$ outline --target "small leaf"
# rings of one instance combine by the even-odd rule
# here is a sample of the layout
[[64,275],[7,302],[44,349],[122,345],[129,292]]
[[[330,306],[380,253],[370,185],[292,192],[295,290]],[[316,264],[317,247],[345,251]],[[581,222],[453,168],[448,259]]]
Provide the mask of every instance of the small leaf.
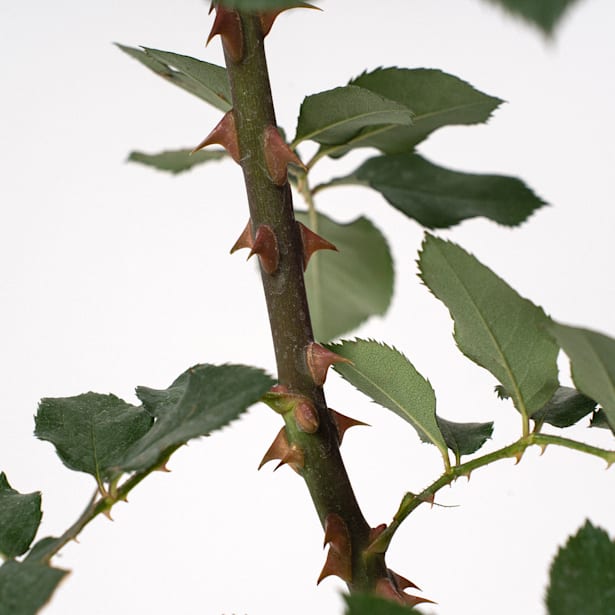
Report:
[[96,478],[99,485],[110,479],[121,469],[120,462],[126,451],[152,427],[153,417],[143,408],[133,406],[112,394],[106,395],[90,392],[76,396],[65,398],[45,398],[41,400],[35,420],[36,424],[35,434],[38,438],[51,442],[65,465],[71,469],[88,473]]
[[203,150],[192,154],[190,149],[183,149],[179,150],[166,151],[156,154],[148,154],[134,150],[129,156],[128,161],[140,163],[164,171],[176,174],[189,170],[195,166],[211,161],[219,161],[227,156],[226,152],[222,150]]
[[246,11],[261,11],[277,9],[293,8],[299,6],[301,3],[291,0],[222,0],[218,3],[226,7]]
[[351,85],[323,92],[306,97],[301,105],[294,145],[308,139],[323,144],[332,145],[345,144],[354,137],[363,128],[376,125],[389,125],[396,126],[412,124],[412,113],[408,108],[369,90]]
[[28,552],[24,561],[45,563],[54,555],[61,540],[60,538],[48,536],[37,541]]
[[416,610],[388,599],[383,598],[373,594],[368,594],[355,593],[343,596],[347,604],[345,615],[403,615],[420,614]]
[[35,536],[41,520],[41,493],[22,494],[11,488],[4,471],[0,475],[0,554],[8,558],[13,558],[26,552]]
[[507,226],[516,226],[545,204],[522,181],[511,177],[463,173],[436,166],[417,154],[404,153],[368,159],[348,180],[356,179],[358,183],[366,183],[381,194],[391,205],[428,228],[447,228],[467,219],[481,216]]
[[392,259],[386,240],[379,230],[366,218],[361,217],[348,224],[340,224],[321,214],[317,214],[316,225],[311,225],[308,213],[296,212],[297,219],[335,245],[338,251],[318,251],[311,257],[305,276],[306,286],[315,338],[321,342],[329,341],[351,331],[373,315],[383,315],[389,307],[393,292],[394,274]]
[[604,530],[595,527],[587,520],[585,525],[560,549],[552,564],[550,572],[550,583],[547,593],[546,601],[549,615],[579,615],[583,614],[600,615],[612,615],[615,602],[615,544]]
[[543,310],[520,296],[500,278],[471,255],[453,243],[428,235],[423,244],[419,263],[422,279],[434,294],[447,306],[455,323],[454,337],[461,351],[472,360],[489,371],[496,377],[513,400],[515,406],[524,417],[529,417],[549,401],[558,385],[556,360],[558,352],[557,346],[547,331],[549,320]]
[[552,398],[543,408],[532,414],[531,418],[538,423],[547,423],[556,427],[563,428],[573,425],[592,412],[596,406],[596,402],[573,388],[560,386],[555,392]]
[[608,429],[615,434],[615,429],[610,425],[608,421],[605,413],[602,409],[598,409],[592,416],[590,424],[590,427]]
[[53,568],[37,562],[25,562],[7,561],[0,568],[0,615],[34,615],[45,605],[60,582],[68,571]]
[[151,429],[125,453],[124,457],[118,463],[119,467],[138,471],[150,469],[159,463],[162,456],[193,438],[205,435],[228,424],[260,399],[265,392],[274,384],[273,380],[261,370],[241,365],[227,365],[217,366],[205,364],[192,367],[177,378],[168,389],[158,390],[138,386],[137,394],[145,406],[155,417],[156,421]]
[[174,53],[144,47],[140,49],[117,44],[120,49],[166,80],[191,93],[226,113],[232,107],[230,89],[226,70],[222,67],[187,56]]
[[481,448],[487,440],[491,438],[493,431],[493,422],[479,423],[460,423],[447,420],[437,416],[437,422],[448,448],[452,450],[458,463],[462,456],[472,454]]
[[435,411],[436,403],[435,394],[429,382],[420,374],[403,354],[393,348],[375,341],[358,339],[354,341],[344,341],[338,344],[332,344],[327,347],[337,354],[351,360],[352,364],[336,363],[333,368],[359,390],[377,403],[390,410],[411,424],[418,432],[422,440],[436,445],[444,455],[448,455],[446,443],[437,423]]
[[615,430],[615,339],[591,330],[562,325],[557,323],[551,323],[550,330],[571,361],[572,377],[577,389],[598,403],[602,408],[611,427]]

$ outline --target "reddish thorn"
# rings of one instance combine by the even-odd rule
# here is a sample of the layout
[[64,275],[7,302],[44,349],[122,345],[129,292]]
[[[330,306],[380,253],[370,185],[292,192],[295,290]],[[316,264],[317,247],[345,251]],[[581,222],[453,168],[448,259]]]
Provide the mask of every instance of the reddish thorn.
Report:
[[267,36],[270,31],[273,24],[278,15],[284,11],[289,9],[296,8],[309,8],[318,10],[322,10],[320,8],[307,3],[297,3],[295,6],[287,7],[283,9],[274,10],[261,13],[260,18],[261,26],[263,33],[263,37]]
[[252,247],[248,259],[255,254],[258,255],[263,269],[267,274],[272,274],[277,270],[279,263],[279,253],[277,241],[275,234],[269,225],[262,225],[257,228]]
[[238,142],[234,116],[232,109],[224,115],[222,119],[202,142],[193,149],[191,153],[193,154],[209,145],[216,144],[222,145],[237,164],[240,159]]
[[370,529],[369,536],[369,542],[372,543],[386,530],[387,526],[387,524],[382,523],[375,527]]
[[426,603],[436,604],[434,601],[416,596],[404,593],[402,593],[402,597],[403,603],[411,607],[413,607],[419,604]]
[[304,466],[304,457],[303,453],[300,448],[293,444],[291,444],[287,452],[281,460],[274,470],[275,471],[284,465],[289,465],[295,472],[300,473]]
[[317,411],[313,404],[305,397],[298,402],[294,410],[295,421],[300,431],[311,434],[316,433],[318,430],[320,422]]
[[417,589],[421,591],[419,587],[411,581],[389,569],[388,572],[393,578],[395,584],[396,584],[400,591],[409,588]]
[[253,245],[253,241],[251,227],[251,222],[249,219],[246,226],[237,240],[229,252],[232,254],[239,249],[248,248],[252,249]]
[[325,533],[324,544],[329,546],[326,562],[318,579],[317,584],[328,576],[333,575],[337,576],[348,583],[352,581],[352,571],[351,544],[349,532],[345,523],[341,517],[334,513],[329,513],[325,520]]
[[307,267],[309,261],[314,252],[325,249],[337,251],[336,246],[312,231],[302,223],[298,222],[303,246],[303,260],[304,272]]
[[325,532],[323,546],[330,545],[333,549],[339,553],[350,552],[351,546],[349,531],[346,524],[340,515],[333,513],[329,513],[326,518],[324,526]]
[[172,471],[167,467],[166,463],[168,462],[164,462],[164,463],[157,467],[156,467],[154,471],[165,472],[165,473],[169,473]]
[[338,355],[315,342],[311,342],[307,347],[306,352],[306,358],[307,366],[314,382],[318,386],[322,386],[326,379],[328,368],[335,363],[342,362],[352,364],[352,361],[344,357]]
[[207,44],[217,35],[221,36],[224,49],[234,63],[239,63],[243,57],[243,46],[244,48],[241,20],[237,11],[231,10],[216,6],[216,16],[211,30],[206,43]]
[[277,459],[281,460],[285,457],[290,449],[284,426],[276,436],[273,442],[262,459],[258,467],[258,471],[268,462]]
[[341,444],[345,433],[348,429],[354,426],[370,426],[363,422],[344,415],[332,409],[329,409],[330,413],[338,434],[338,438],[339,444]]
[[264,148],[265,160],[270,178],[275,185],[282,186],[287,182],[287,170],[288,164],[293,164],[307,171],[302,162],[284,140],[275,126],[271,125],[266,127],[264,134]]
[[403,599],[400,592],[396,589],[392,581],[388,578],[382,577],[376,582],[375,591],[376,594],[387,599],[400,603]]

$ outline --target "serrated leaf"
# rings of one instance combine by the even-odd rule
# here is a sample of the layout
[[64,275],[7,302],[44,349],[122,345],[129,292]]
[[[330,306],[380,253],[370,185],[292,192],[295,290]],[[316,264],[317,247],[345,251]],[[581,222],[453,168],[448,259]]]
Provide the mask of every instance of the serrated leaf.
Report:
[[380,193],[390,204],[409,217],[414,219],[427,228],[447,228],[469,218],[483,217],[507,226],[516,226],[545,204],[521,181],[512,177],[464,173],[450,170],[433,164],[417,154],[406,153],[394,155],[382,156],[369,159],[351,175],[331,183],[355,183],[366,184]]
[[225,112],[232,108],[230,89],[226,70],[222,67],[184,55],[144,47],[140,49],[117,44],[118,48],[126,53],[154,72],[175,85],[187,91]]
[[190,149],[179,149],[181,150],[164,151],[157,154],[147,154],[142,152],[136,151],[131,152],[127,161],[135,162],[174,174],[178,174],[191,169],[196,166],[208,162],[221,160],[227,156],[226,152],[222,150],[209,150],[192,153]]
[[544,407],[532,414],[532,419],[538,423],[547,423],[556,427],[563,428],[573,425],[592,412],[596,406],[596,402],[590,398],[573,388],[560,386],[555,392],[552,398]]
[[559,349],[546,329],[550,321],[541,309],[522,297],[500,278],[459,246],[427,234],[419,261],[422,279],[436,297],[447,306],[455,323],[454,337],[461,351],[472,360],[489,371],[499,380],[521,414],[527,418],[550,400],[558,385],[556,360]]
[[590,424],[590,427],[601,428],[610,430],[611,432],[615,434],[615,429],[610,425],[608,421],[605,413],[602,409],[598,409],[592,416]]
[[352,85],[348,85],[306,97],[301,105],[296,134],[293,146],[304,140],[312,140],[321,144],[332,145],[345,144],[358,134],[365,127],[378,125],[405,126],[412,124],[412,113],[408,108],[369,90]]
[[315,338],[321,342],[329,341],[353,330],[370,317],[386,313],[393,295],[394,273],[392,259],[386,239],[370,221],[363,217],[346,224],[340,224],[321,214],[317,214],[316,225],[311,225],[307,213],[296,212],[297,219],[335,245],[339,251],[318,251],[311,257],[305,276],[306,286]]
[[110,479],[122,469],[120,461],[128,449],[152,427],[153,417],[143,408],[134,406],[111,394],[101,394],[90,392],[72,397],[62,398],[45,398],[41,400],[35,420],[36,425],[35,434],[38,438],[51,442],[55,447],[58,455],[66,466],[74,470],[88,473],[94,476],[99,484]]
[[558,23],[566,12],[577,0],[541,0],[537,2],[534,0],[487,0],[492,4],[496,4],[502,7],[515,16],[520,17],[526,21],[538,27],[548,35],[552,34]]
[[615,429],[615,339],[591,330],[551,323],[549,329],[571,361],[572,377],[577,389],[600,404],[612,429]]
[[347,607],[344,615],[405,615],[418,614],[419,612],[409,607],[378,596],[373,594],[368,594],[355,593],[348,595],[344,595]]
[[436,420],[436,401],[435,394],[429,382],[419,373],[405,356],[396,349],[375,341],[358,339],[354,341],[343,341],[338,344],[331,344],[327,347],[337,354],[350,360],[353,364],[339,363],[334,365],[335,370],[360,391],[382,406],[392,411],[413,426],[423,440],[436,445],[445,457],[447,454],[447,446]]
[[550,572],[550,584],[547,591],[546,602],[549,615],[612,615],[615,602],[615,544],[604,530],[594,526],[588,520],[577,534],[569,539],[564,547],[560,548],[552,564]]
[[129,449],[118,465],[122,468],[139,471],[153,468],[165,453],[194,438],[206,435],[228,424],[260,399],[275,382],[261,370],[241,365],[227,365],[217,366],[205,364],[190,368],[175,380],[168,389],[158,390],[138,386],[137,394],[147,409],[157,418],[149,432]]
[[0,568],[0,615],[34,615],[45,605],[60,582],[68,572],[35,562],[25,562],[7,561]]
[[448,448],[452,450],[458,463],[463,455],[469,455],[479,450],[492,435],[493,431],[493,422],[479,423],[460,423],[451,421],[437,416],[437,423],[443,436]]
[[8,558],[13,558],[26,552],[35,536],[41,520],[41,496],[39,492],[27,494],[22,494],[12,488],[4,472],[0,476],[0,554]]

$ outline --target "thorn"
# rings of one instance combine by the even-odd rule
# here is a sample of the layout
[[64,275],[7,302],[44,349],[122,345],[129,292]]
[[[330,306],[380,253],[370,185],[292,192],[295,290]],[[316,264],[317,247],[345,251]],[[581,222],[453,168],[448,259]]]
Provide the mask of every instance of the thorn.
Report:
[[543,456],[548,446],[548,442],[547,444],[540,445],[540,456]]
[[433,493],[424,498],[423,501],[424,501],[430,504],[430,509],[433,509],[435,501],[435,493]]
[[288,164],[293,164],[307,171],[305,166],[294,152],[284,140],[275,126],[270,125],[266,127],[264,134],[264,153],[269,177],[276,186],[283,186],[287,181],[287,170]]
[[251,220],[248,220],[246,226],[237,240],[229,252],[232,254],[238,250],[245,248],[249,248],[252,249],[253,245],[253,241],[251,227]]
[[383,597],[398,603],[413,607],[421,603],[435,603],[428,599],[407,594],[395,587],[394,583],[391,579],[382,577],[376,583],[375,593]]
[[217,35],[221,36],[223,48],[234,63],[239,63],[243,58],[244,47],[241,20],[237,11],[231,10],[216,6],[216,16],[211,30],[207,40],[206,45]]
[[111,515],[111,509],[105,509],[103,512],[103,513],[109,520],[110,521],[114,521],[114,520]]
[[369,536],[369,540],[370,544],[374,542],[386,529],[387,528],[387,524],[383,523],[375,527],[370,529]]
[[314,382],[318,386],[322,386],[326,379],[328,368],[335,363],[341,362],[345,363],[352,364],[350,360],[334,353],[315,342],[311,342],[307,347],[306,352],[306,360],[308,368]]
[[328,544],[339,553],[342,553],[351,549],[350,537],[348,529],[344,521],[341,516],[335,513],[329,513],[325,520],[325,533],[323,545],[324,547]]
[[258,467],[258,471],[268,462],[275,459],[283,459],[290,448],[286,434],[285,426],[284,428],[283,426],[276,436],[273,442],[262,459]]
[[400,591],[409,588],[421,590],[416,584],[404,577],[393,571],[389,569],[388,572],[393,578],[395,584],[396,584]]
[[303,263],[304,271],[306,270],[309,261],[314,252],[325,249],[337,251],[337,247],[317,234],[312,231],[302,223],[298,222],[303,246]]
[[320,422],[318,414],[316,409],[312,403],[306,398],[302,398],[297,404],[294,410],[295,421],[299,430],[306,433],[311,434],[316,433],[318,430]]
[[318,585],[322,580],[328,576],[335,575],[350,584],[352,577],[351,543],[348,529],[343,519],[335,513],[329,513],[325,520],[325,535],[324,542],[325,546],[329,543],[329,549],[326,561],[317,582]]
[[172,471],[166,466],[167,462],[166,461],[154,469],[154,471],[157,471],[166,473],[170,473]]
[[300,473],[304,466],[304,455],[300,448],[296,444],[291,444],[289,449],[274,470],[275,471],[284,465],[288,464],[295,472]]
[[516,460],[514,465],[518,465],[520,462],[523,456],[524,451],[518,451],[514,456]]
[[192,150],[191,155],[209,145],[216,144],[222,145],[237,164],[240,159],[239,148],[236,129],[234,115],[232,109],[224,115],[222,119],[214,128],[204,140]]
[[269,225],[264,224],[259,226],[256,232],[251,250],[248,259],[255,254],[259,255],[260,262],[263,269],[267,274],[272,274],[277,270],[279,263],[279,251],[276,237],[272,229]]
[[348,429],[354,426],[369,426],[368,424],[363,422],[344,415],[332,409],[329,409],[332,419],[337,431],[339,444],[341,444],[345,433]]
[[321,10],[320,8],[310,4],[301,2],[296,4],[295,6],[287,7],[283,9],[274,10],[261,13],[260,18],[261,26],[263,33],[263,37],[266,37],[269,33],[275,20],[279,14],[286,10],[294,8],[308,8],[312,9]]
[[408,606],[413,607],[419,604],[426,603],[436,604],[434,601],[424,598],[408,594],[402,592],[402,597],[403,603]]

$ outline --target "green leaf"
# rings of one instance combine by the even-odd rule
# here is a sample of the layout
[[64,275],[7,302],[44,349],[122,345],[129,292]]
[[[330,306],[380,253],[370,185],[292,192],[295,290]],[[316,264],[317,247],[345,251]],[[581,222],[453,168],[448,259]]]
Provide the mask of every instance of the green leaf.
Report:
[[325,153],[336,156],[341,156],[351,149],[358,147],[374,147],[388,154],[410,152],[418,144],[439,128],[449,125],[468,125],[487,122],[493,111],[504,101],[480,92],[467,83],[456,77],[438,70],[430,69],[403,69],[393,67],[377,69],[369,73],[365,73],[351,81],[351,85],[358,86],[381,96],[390,101],[394,101],[413,112],[413,125],[398,126],[388,125],[364,129],[345,146],[332,148]]
[[560,428],[564,428],[573,425],[592,412],[596,406],[596,402],[590,398],[573,388],[560,386],[555,392],[552,398],[543,408],[532,414],[531,418],[538,423],[546,423]]
[[611,428],[615,429],[615,339],[591,330],[562,325],[557,323],[551,323],[550,330],[571,361],[572,377],[577,389],[600,404],[605,413]]
[[181,375],[166,390],[157,390],[144,387],[137,387],[137,395],[156,420],[152,428],[128,450],[118,464],[122,469],[147,470],[160,463],[161,457],[193,438],[205,435],[228,424],[259,400],[275,382],[261,370],[241,365],[227,365],[217,366],[205,364],[192,367]]
[[610,425],[608,421],[605,413],[602,409],[598,409],[592,416],[591,420],[590,427],[608,429],[615,434],[615,429]]
[[292,8],[300,6],[302,3],[290,0],[222,0],[218,3],[230,8],[233,8],[246,11],[261,11],[268,10]]
[[7,561],[0,568],[0,615],[34,615],[46,604],[59,583],[67,573],[67,571],[53,568],[37,562],[25,562]]
[[549,401],[558,385],[556,358],[559,350],[546,329],[550,321],[541,309],[522,297],[500,278],[457,245],[427,234],[422,249],[419,262],[422,279],[434,294],[447,306],[455,323],[454,336],[461,351],[472,360],[492,373],[510,395],[516,407],[524,417],[529,417]]
[[0,475],[0,554],[8,558],[13,558],[26,552],[34,538],[41,520],[41,496],[39,492],[28,494],[22,494],[11,488],[4,471]]
[[331,145],[346,144],[363,128],[378,125],[406,126],[412,124],[412,113],[407,107],[361,87],[351,85],[334,89],[306,97],[301,106],[296,135],[293,145],[308,139],[322,144]]
[[226,113],[232,107],[230,89],[226,70],[222,67],[187,56],[174,53],[144,47],[140,49],[117,44],[120,49],[166,80],[191,93]]
[[546,601],[549,615],[612,615],[615,602],[615,544],[604,530],[595,527],[587,520],[585,525],[560,549],[552,564],[550,572],[550,584],[547,591]]
[[46,563],[50,557],[54,555],[59,547],[61,542],[61,538],[49,536],[39,539],[35,544],[34,544],[23,561]]
[[417,154],[405,153],[401,154],[376,157],[369,159],[350,176],[331,182],[336,183],[355,183],[366,184],[380,193],[392,205],[406,215],[428,228],[447,228],[469,218],[481,216],[507,226],[515,226],[526,220],[533,212],[545,204],[521,181],[512,177],[463,173],[436,166]]
[[106,395],[90,392],[76,396],[65,398],[45,398],[41,400],[35,420],[36,424],[35,434],[38,438],[51,442],[65,465],[71,469],[88,473],[94,476],[99,484],[110,479],[121,469],[120,462],[126,451],[152,427],[153,419],[149,412],[142,408],[133,406],[111,394]]
[[452,450],[458,463],[463,455],[469,455],[479,450],[492,435],[493,431],[493,422],[479,423],[460,423],[447,420],[437,416],[437,423],[443,436],[448,448]]
[[322,342],[330,341],[354,329],[371,316],[386,314],[393,294],[394,274],[392,259],[386,240],[379,230],[367,218],[361,217],[348,224],[340,224],[321,214],[317,214],[316,225],[311,225],[308,213],[295,212],[297,219],[335,245],[338,252],[326,250],[316,252],[310,259],[305,276],[307,292],[315,338]]
[[446,458],[447,445],[437,423],[435,414],[436,402],[435,394],[429,382],[419,373],[405,356],[396,349],[375,341],[358,339],[329,345],[328,348],[337,354],[351,360],[352,364],[338,363],[333,367],[342,377],[375,402],[392,411],[414,427],[423,441],[435,444]]
[[411,608],[373,594],[366,594],[355,593],[343,596],[347,604],[345,615],[401,615],[418,614],[419,612]]
[[558,23],[566,12],[577,0],[541,0],[537,2],[536,0],[488,0],[491,4],[495,4],[502,7],[513,15],[521,18],[544,31],[548,35],[552,34]]
[[227,156],[226,152],[222,150],[209,150],[196,152],[192,154],[190,149],[183,149],[179,150],[167,151],[156,154],[147,154],[142,152],[136,151],[131,152],[128,161],[140,163],[164,171],[176,174],[189,170],[195,166],[208,162],[221,160]]

